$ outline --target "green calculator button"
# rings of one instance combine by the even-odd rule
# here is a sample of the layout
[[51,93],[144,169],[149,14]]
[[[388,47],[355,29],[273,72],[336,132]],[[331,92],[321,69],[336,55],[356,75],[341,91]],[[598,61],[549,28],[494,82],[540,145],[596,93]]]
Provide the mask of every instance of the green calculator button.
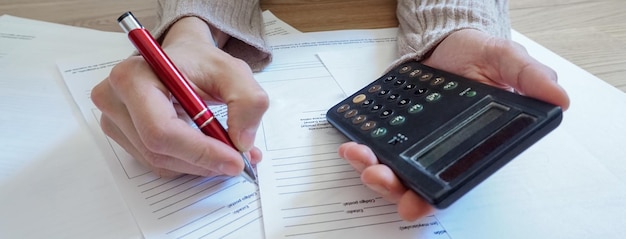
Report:
[[395,125],[394,126],[403,124],[406,120],[406,117],[405,117],[401,115],[397,116],[396,116],[392,118],[389,122],[391,125]]
[[382,128],[377,128],[371,132],[371,136],[375,138],[384,136],[387,132],[387,130],[388,129],[380,127]]
[[453,81],[446,83],[443,87],[444,90],[450,90],[455,89],[458,85],[458,83]]
[[414,104],[416,105],[411,106],[408,110],[409,113],[414,114],[419,112],[423,110],[424,109],[423,105],[419,104]]
[[435,93],[437,92],[429,94],[429,95],[425,97],[427,98],[425,98],[427,102],[433,102],[438,100],[443,96],[439,93]]

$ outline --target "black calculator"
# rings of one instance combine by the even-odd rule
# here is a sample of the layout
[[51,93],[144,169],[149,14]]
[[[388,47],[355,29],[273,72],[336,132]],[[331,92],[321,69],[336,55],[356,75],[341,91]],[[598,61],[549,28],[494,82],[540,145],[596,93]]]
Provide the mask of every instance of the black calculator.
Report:
[[447,207],[559,125],[562,119],[562,109],[557,106],[474,81],[412,61],[397,67],[328,110],[327,117],[328,122],[353,141],[369,146],[377,156],[380,162],[389,166],[408,188],[414,191],[432,205],[441,209]]

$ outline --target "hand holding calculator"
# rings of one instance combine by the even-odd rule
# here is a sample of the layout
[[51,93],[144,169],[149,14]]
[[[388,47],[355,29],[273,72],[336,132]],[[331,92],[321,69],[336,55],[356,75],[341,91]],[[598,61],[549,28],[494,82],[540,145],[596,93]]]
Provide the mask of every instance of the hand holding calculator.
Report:
[[336,105],[327,112],[328,121],[351,140],[369,146],[381,162],[390,167],[406,186],[437,208],[446,208],[511,160],[559,125],[562,118],[562,111],[560,107],[471,80],[415,62],[409,62],[397,67]]

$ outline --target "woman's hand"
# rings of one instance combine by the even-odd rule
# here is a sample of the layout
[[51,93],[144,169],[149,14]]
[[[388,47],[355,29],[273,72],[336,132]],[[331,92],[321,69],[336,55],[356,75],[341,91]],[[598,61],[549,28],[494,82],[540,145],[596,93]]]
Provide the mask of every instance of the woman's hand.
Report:
[[[96,106],[102,111],[101,126],[104,132],[119,144],[136,159],[148,166],[161,176],[172,176],[182,173],[206,176],[220,174],[237,175],[243,170],[243,162],[238,151],[217,140],[207,136],[192,126],[192,122],[176,102],[174,103],[169,92],[159,80],[141,56],[132,56],[115,66],[108,77],[96,86],[92,91],[92,99]],[[199,18],[187,17],[176,22],[169,30],[162,43],[162,47],[190,83],[199,96],[208,102],[225,103],[228,107],[228,134],[239,151],[248,153],[253,164],[261,160],[261,151],[252,145],[263,113],[267,110],[269,102],[267,95],[254,79],[251,69],[246,63],[220,50],[216,45],[224,44],[228,36],[218,31],[211,31],[208,25]]]
[[[455,32],[448,36],[434,49],[429,57],[423,61],[424,64],[469,78],[484,83],[492,85],[561,106],[565,111],[569,106],[569,99],[566,93],[557,83],[557,75],[553,70],[537,61],[529,55],[523,46],[508,40],[495,38],[476,30],[467,29]],[[414,192],[405,188],[389,167],[379,163],[375,155],[367,146],[349,142],[340,146],[339,155],[350,163],[361,175],[363,183],[390,201],[396,203],[399,214],[404,220],[412,221],[426,216],[434,211],[433,207],[428,204]]]

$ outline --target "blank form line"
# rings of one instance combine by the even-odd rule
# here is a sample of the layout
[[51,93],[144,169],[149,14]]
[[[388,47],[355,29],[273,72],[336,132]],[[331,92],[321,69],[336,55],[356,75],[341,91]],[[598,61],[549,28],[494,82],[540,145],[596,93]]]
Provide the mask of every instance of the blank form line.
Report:
[[172,186],[154,194],[147,197],[144,199],[149,199],[164,193],[171,190],[179,187],[187,183],[197,179],[198,177],[194,177],[180,183]]
[[330,203],[324,204],[314,205],[299,207],[286,208],[280,209],[283,211],[293,210],[304,209],[319,207],[323,207],[336,205],[340,205],[342,204],[338,202],[336,203]]
[[[162,216],[158,218],[159,220],[173,214],[189,207],[208,198],[212,196],[228,189],[238,184],[239,183],[235,183],[215,192],[210,194],[195,201],[189,204],[171,212]],[[155,213],[166,208],[174,205],[201,193],[217,185],[214,185],[209,188],[203,190],[184,198],[162,208],[155,211],[153,212]]]
[[[286,227],[297,227],[314,225],[319,224],[335,222],[349,221],[358,219],[369,218],[373,217],[384,216],[398,213],[394,211],[394,212],[385,213],[370,215],[357,217],[353,217],[341,219],[331,220],[315,222],[307,223],[300,224],[286,225]],[[396,221],[400,221],[402,220],[398,220]]]
[[352,177],[348,178],[344,178],[329,180],[317,181],[304,183],[290,184],[277,185],[277,187],[289,187],[307,185],[318,184],[322,183],[335,182],[346,180],[360,179],[360,177]]
[[298,176],[290,177],[276,178],[276,180],[288,180],[300,178],[307,178],[311,177],[328,175],[332,174],[351,173],[355,173],[355,170],[351,169],[349,170],[342,171],[323,173],[317,174],[313,174]]
[[[307,158],[314,157],[322,155],[331,155],[336,156],[336,152],[322,152],[324,153],[320,153],[308,155],[293,156],[287,157],[280,157],[272,158],[271,161],[290,160],[290,161],[299,158]],[[305,162],[309,162],[311,161],[307,159],[306,161],[302,161]]]
[[345,163],[341,163],[343,164],[332,165],[316,167],[311,167],[299,169],[286,170],[280,171],[274,171],[274,173],[286,173],[302,171],[308,171],[312,170],[329,168],[336,167],[349,166],[349,164]]
[[402,220],[394,220],[396,221],[391,221],[383,222],[368,224],[361,225],[349,227],[345,227],[327,230],[321,231],[316,231],[304,233],[290,234],[285,235],[285,237],[293,237],[307,235],[322,233],[325,233],[335,231],[347,230],[357,228],[373,226],[378,225],[388,224],[402,222]]
[[252,218],[254,219],[244,224],[240,227],[236,228],[238,229],[230,232],[231,233],[226,234],[222,237],[219,238],[224,238],[230,235],[234,232],[240,229],[245,227],[246,226],[259,220],[262,220],[262,216],[258,216],[260,217]]
[[[180,175],[180,176],[167,180],[163,180],[165,181],[160,184],[156,185],[141,192],[141,193],[145,193],[146,192],[162,186],[169,183],[179,179],[186,176],[187,175]],[[154,180],[149,181],[152,182],[157,181],[164,178],[158,178]],[[139,186],[137,187],[140,187],[145,185],[148,183],[146,183]]]
[[[220,185],[220,184],[224,182],[219,182],[209,186],[206,188],[196,192],[186,197],[180,199],[169,204],[154,211],[152,212],[154,213],[158,212],[164,209],[174,205],[178,203],[188,199],[192,197],[200,194],[215,187]],[[223,190],[219,190],[219,191],[213,193],[206,196],[205,198],[210,197],[210,196],[220,192],[220,191],[224,191]],[[181,193],[179,193],[175,195],[172,195],[172,197],[177,196]],[[229,187],[232,186],[231,184]]]
[[283,219],[290,219],[295,218],[308,217],[313,216],[326,215],[331,214],[342,213],[345,211],[343,210],[338,210],[336,211],[332,211],[321,213],[309,214],[305,214],[293,216],[283,217]]
[[144,183],[140,184],[137,185],[138,188],[140,188],[151,183],[162,179],[163,178],[158,177],[156,178],[155,178]]
[[303,161],[293,162],[281,164],[276,164],[273,166],[279,167],[286,166],[290,166],[304,164],[308,164],[320,162],[331,161],[339,160],[343,162],[343,159],[335,157],[333,158],[324,159],[309,161]]
[[370,209],[379,208],[393,206],[395,207],[397,205],[393,204],[389,203],[389,204],[378,205],[376,206],[364,207],[364,209]]
[[[221,207],[209,212],[202,216],[176,228],[166,233],[168,235],[173,233],[188,226],[205,218],[210,215],[215,213],[225,208],[226,207]],[[192,232],[190,232],[178,238],[180,238],[183,237],[191,233]]]
[[[217,231],[227,226],[231,223],[242,219],[244,217],[254,212],[256,212],[261,209],[259,208],[261,207],[256,207],[241,216],[234,219],[220,227],[219,227],[212,231],[206,234],[199,237],[197,238],[204,238]],[[234,230],[227,234],[230,234],[237,230],[235,230]],[[242,227],[240,227],[236,229],[240,229]],[[251,223],[249,222],[244,225]],[[256,219],[252,220],[255,221],[256,221]],[[230,212],[229,215],[231,215]]]
[[324,66],[320,62],[308,61],[306,62],[300,62],[284,64],[279,64],[271,65],[266,68],[261,72],[270,72],[283,71],[297,69],[304,69],[319,68]]
[[363,184],[356,184],[354,185],[349,185],[333,187],[317,189],[309,190],[294,191],[288,192],[283,192],[278,194],[280,195],[284,195],[301,193],[314,192],[329,190],[334,189],[345,188],[350,187],[354,187],[358,186],[362,188]]
[[206,223],[199,227],[181,236],[177,237],[178,239],[186,237],[195,232],[218,221],[225,217],[226,217],[231,214],[229,212],[228,214],[224,214],[224,215],[211,221]]
[[[177,193],[171,195],[162,199],[151,203],[150,206],[153,206],[168,199],[175,197],[183,193],[199,186],[203,185],[208,182],[209,182],[214,178],[208,178],[204,180],[185,189]],[[222,180],[222,182],[218,182],[218,183],[209,187],[210,188],[214,187],[214,186],[218,185],[223,182]]]

